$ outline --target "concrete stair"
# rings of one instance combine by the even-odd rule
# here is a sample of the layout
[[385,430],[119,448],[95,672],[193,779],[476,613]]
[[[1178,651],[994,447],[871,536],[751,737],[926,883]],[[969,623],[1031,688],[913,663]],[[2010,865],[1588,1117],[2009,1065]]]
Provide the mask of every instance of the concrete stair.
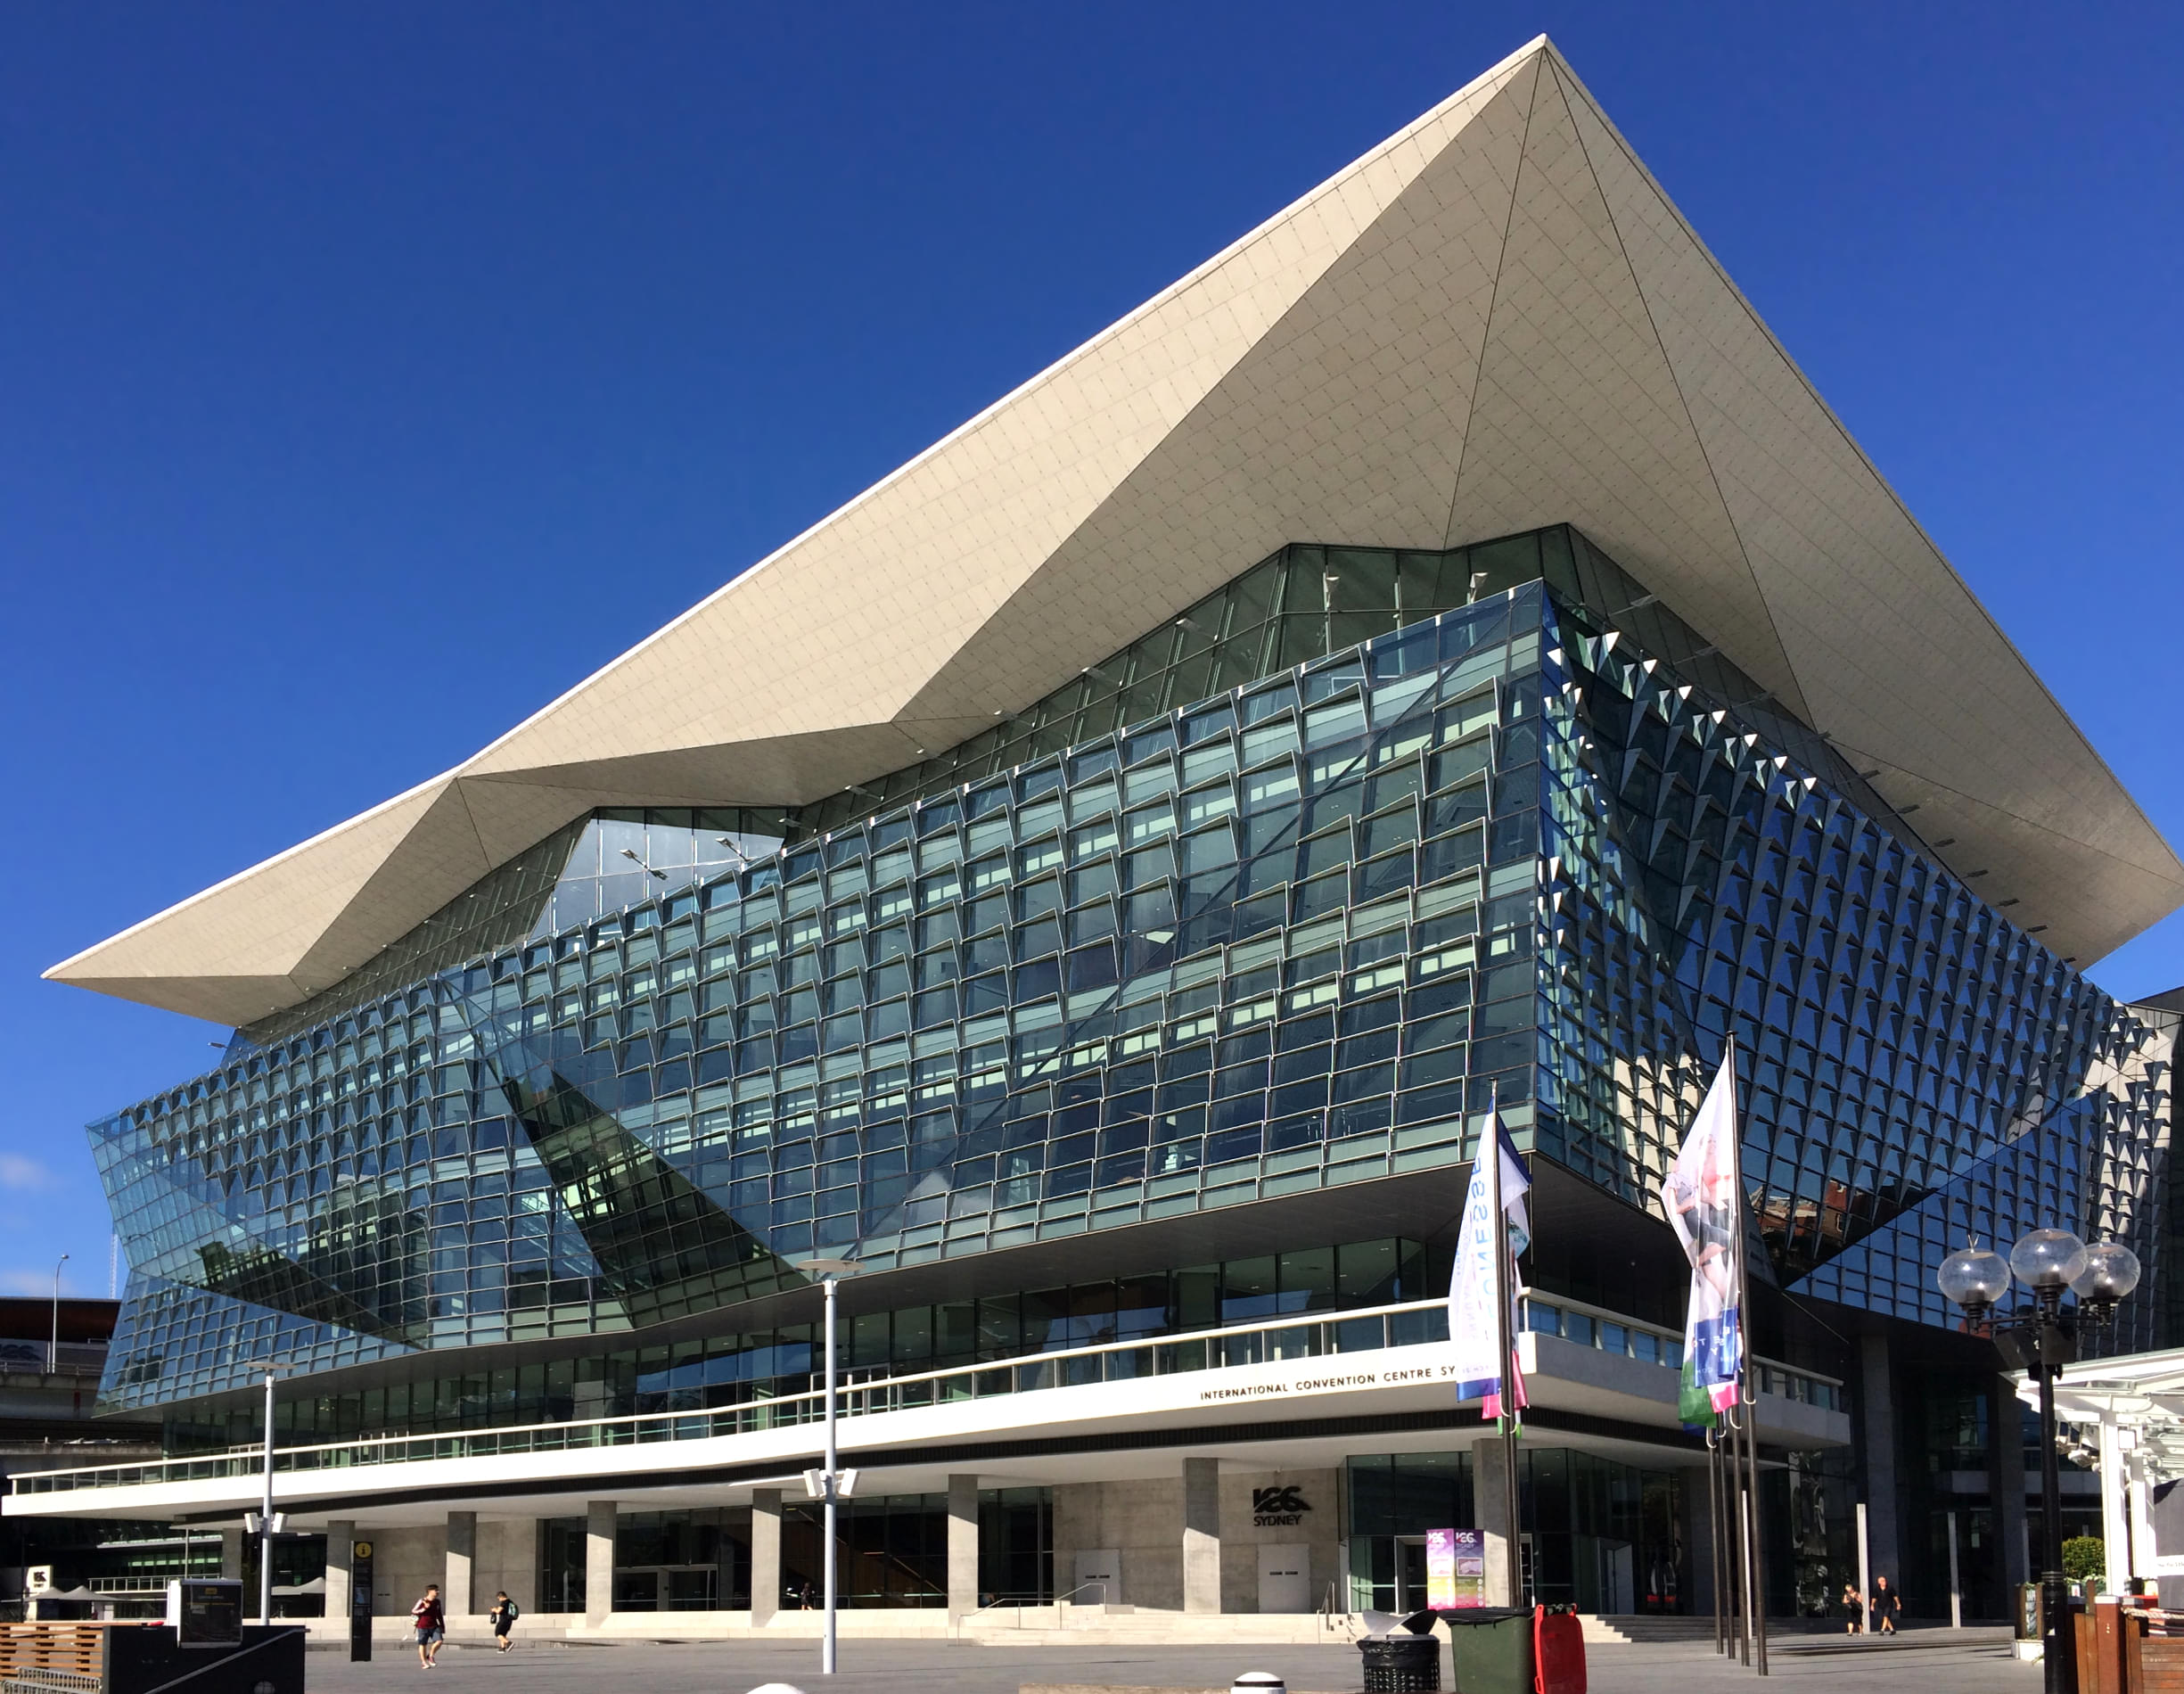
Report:
[[1713,1631],[1712,1620],[1708,1616],[1647,1615],[1578,1615],[1587,1645],[1620,1645],[1669,1642],[1712,1642]]
[[1053,1645],[1301,1644],[1338,1643],[1353,1640],[1358,1632],[1352,1618],[1342,1614],[1190,1614],[1139,1608],[1068,1605],[999,1608],[962,1621],[956,1638],[990,1646]]

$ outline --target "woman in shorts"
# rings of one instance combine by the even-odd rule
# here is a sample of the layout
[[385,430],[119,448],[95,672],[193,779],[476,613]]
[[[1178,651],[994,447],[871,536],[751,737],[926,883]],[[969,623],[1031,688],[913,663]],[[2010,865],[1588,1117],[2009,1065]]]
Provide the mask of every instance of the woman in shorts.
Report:
[[412,1614],[421,1667],[428,1669],[436,1667],[437,1654],[445,1635],[445,1614],[439,1584],[428,1584],[423,1597],[413,1606]]

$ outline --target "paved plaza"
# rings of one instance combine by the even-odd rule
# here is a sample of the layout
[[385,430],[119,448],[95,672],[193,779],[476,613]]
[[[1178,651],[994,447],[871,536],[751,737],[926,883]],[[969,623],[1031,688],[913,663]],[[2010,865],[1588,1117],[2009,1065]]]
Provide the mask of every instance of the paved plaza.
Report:
[[[1262,1669],[1284,1675],[1295,1691],[1358,1689],[1358,1654],[1352,1646],[1230,1647],[985,1647],[924,1640],[843,1641],[840,1673],[825,1686],[835,1694],[1014,1694],[1025,1685],[1089,1685],[1224,1689],[1241,1672]],[[816,1642],[587,1645],[533,1641],[504,1657],[481,1648],[449,1647],[431,1676],[435,1684],[490,1683],[508,1694],[741,1694],[765,1682],[786,1682],[814,1694],[821,1689]],[[1994,1630],[1915,1631],[1894,1642],[1852,1643],[1834,1637],[1802,1637],[1778,1644],[1769,1678],[1816,1694],[1833,1688],[1881,1694],[2000,1694],[2039,1688],[2039,1666],[2014,1660],[2005,1632]],[[1686,1690],[1749,1687],[1753,1673],[1720,1660],[1703,1643],[1594,1647],[1588,1661],[1592,1694],[1686,1694]],[[352,1665],[335,1652],[313,1652],[308,1673],[314,1694],[363,1694],[423,1678],[413,1652],[380,1648],[370,1664]]]

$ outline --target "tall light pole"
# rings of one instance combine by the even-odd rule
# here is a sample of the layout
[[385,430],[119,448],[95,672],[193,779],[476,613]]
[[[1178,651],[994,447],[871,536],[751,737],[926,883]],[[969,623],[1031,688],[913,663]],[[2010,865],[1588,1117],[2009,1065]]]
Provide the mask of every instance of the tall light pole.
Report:
[[70,1255],[64,1253],[56,1263],[53,1278],[52,1305],[52,1330],[48,1361],[48,1375],[57,1374],[58,1345],[58,1305],[62,1267],[69,1260]]
[[[2045,1694],[2079,1694],[2075,1636],[2067,1583],[2062,1568],[2059,1476],[2054,1385],[2059,1371],[2074,1361],[2080,1328],[2104,1328],[2113,1320],[2118,1303],[2133,1291],[2140,1274],[2137,1256],[2121,1244],[2103,1243],[2089,1247],[2066,1229],[2033,1229],[2016,1244],[2007,1263],[1994,1252],[1970,1245],[1947,1256],[1936,1274],[1941,1292],[1965,1310],[1969,1328],[1991,1337],[2009,1365],[2033,1374],[2039,1384],[2042,1504],[2042,1661]],[[1994,1308],[2010,1289],[2013,1272],[2031,1291],[2033,1303],[1997,1321]],[[2065,1288],[2079,1295],[2076,1312],[2065,1312],[2061,1300]]]
[[839,1469],[837,1447],[836,1289],[840,1279],[858,1268],[848,1259],[816,1257],[803,1261],[797,1268],[802,1274],[820,1276],[824,1295],[824,1468],[817,1476],[823,1504],[823,1576],[824,1605],[822,1674],[836,1673],[838,1594],[837,1547],[838,1501],[843,1495],[844,1473]]
[[277,1374],[283,1367],[278,1361],[264,1361],[251,1367],[264,1372],[264,1419],[261,1475],[261,1504],[257,1525],[259,1545],[259,1616],[261,1623],[268,1625],[273,1622],[271,1613],[273,1547],[280,1521],[274,1510],[275,1387]]

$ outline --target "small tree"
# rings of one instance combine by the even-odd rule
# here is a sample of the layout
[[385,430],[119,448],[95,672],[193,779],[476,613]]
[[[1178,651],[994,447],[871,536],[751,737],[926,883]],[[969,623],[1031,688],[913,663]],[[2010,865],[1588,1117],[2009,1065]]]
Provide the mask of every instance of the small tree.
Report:
[[2105,1543],[2101,1538],[2093,1536],[2078,1536],[2065,1539],[2062,1545],[2063,1571],[2067,1579],[2074,1583],[2105,1575],[2106,1567]]

